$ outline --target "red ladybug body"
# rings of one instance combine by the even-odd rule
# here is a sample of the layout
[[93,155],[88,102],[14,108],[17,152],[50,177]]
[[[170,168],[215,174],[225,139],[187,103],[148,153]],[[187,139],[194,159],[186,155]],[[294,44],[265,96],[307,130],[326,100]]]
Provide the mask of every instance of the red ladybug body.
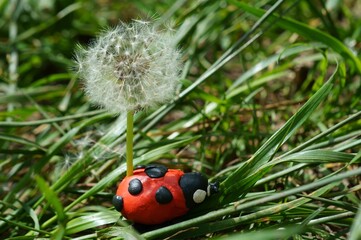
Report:
[[149,165],[137,168],[132,176],[125,177],[119,185],[116,194],[113,198],[113,204],[117,210],[121,212],[124,217],[134,222],[147,225],[160,224],[181,216],[187,213],[189,209],[203,202],[207,196],[218,191],[218,184],[208,184],[208,180],[204,176],[199,173],[186,173],[177,169],[168,169],[164,166],[160,165]]

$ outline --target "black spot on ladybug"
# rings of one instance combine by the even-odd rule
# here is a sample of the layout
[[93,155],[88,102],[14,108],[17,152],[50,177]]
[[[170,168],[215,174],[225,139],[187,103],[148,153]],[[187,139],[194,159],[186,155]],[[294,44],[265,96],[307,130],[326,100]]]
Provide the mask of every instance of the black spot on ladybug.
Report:
[[155,197],[157,202],[161,204],[166,204],[172,201],[173,197],[172,193],[165,187],[163,186],[156,191]]
[[112,198],[112,203],[114,206],[116,210],[120,212],[122,210],[123,206],[123,198],[120,196],[114,195],[113,200]]
[[143,187],[142,183],[139,179],[135,178],[136,179],[132,179],[129,183],[128,191],[131,195],[135,196],[133,195],[137,195],[142,192]]
[[151,178],[159,178],[165,176],[165,175],[168,170],[168,168],[162,165],[150,165],[145,168],[145,173]]
[[[194,194],[197,192],[196,197],[200,191],[196,192],[198,191],[196,190],[201,190],[207,192],[208,182],[207,178],[206,178],[201,174],[197,172],[193,172],[189,173],[185,173],[180,179],[179,184],[183,192],[184,196],[186,200],[186,205],[189,209],[193,208],[196,204],[203,202],[203,198],[202,201],[198,200],[197,199],[195,203]],[[200,198],[195,198],[198,199]]]

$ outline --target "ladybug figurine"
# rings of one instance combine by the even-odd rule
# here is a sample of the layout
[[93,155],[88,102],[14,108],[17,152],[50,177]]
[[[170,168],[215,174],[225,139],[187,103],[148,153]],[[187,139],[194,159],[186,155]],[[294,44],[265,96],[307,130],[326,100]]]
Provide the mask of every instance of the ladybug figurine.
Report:
[[193,208],[204,201],[207,197],[214,193],[218,192],[219,185],[218,182],[208,184],[208,180],[201,174],[197,172],[186,173],[177,169],[169,169],[162,165],[150,165],[146,166],[141,166],[137,167],[132,176],[125,177],[119,185],[116,194],[113,198],[113,204],[116,210],[122,213],[123,216],[136,223],[149,225],[160,224],[186,214],[188,210]]

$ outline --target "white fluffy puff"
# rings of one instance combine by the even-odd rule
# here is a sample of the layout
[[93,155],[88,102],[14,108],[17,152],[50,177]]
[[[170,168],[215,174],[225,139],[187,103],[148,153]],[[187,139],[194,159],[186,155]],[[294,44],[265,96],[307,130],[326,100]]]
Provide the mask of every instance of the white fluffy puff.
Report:
[[121,23],[115,28],[106,31],[100,36],[87,48],[82,48],[76,52],[77,71],[78,75],[84,82],[84,88],[86,93],[92,102],[105,108],[111,112],[120,114],[125,111],[136,110],[140,108],[149,108],[166,102],[174,98],[176,88],[179,83],[179,78],[181,66],[181,55],[173,41],[173,36],[170,30],[158,30],[153,23],[135,20],[129,24]]

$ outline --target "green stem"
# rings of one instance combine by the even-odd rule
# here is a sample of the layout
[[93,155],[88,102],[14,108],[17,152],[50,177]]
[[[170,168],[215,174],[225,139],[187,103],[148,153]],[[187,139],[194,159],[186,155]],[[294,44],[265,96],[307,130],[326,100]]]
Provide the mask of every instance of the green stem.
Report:
[[127,123],[126,142],[126,154],[127,172],[127,176],[132,176],[133,174],[133,136],[134,138],[133,129],[133,119],[134,111],[128,111],[127,114]]

